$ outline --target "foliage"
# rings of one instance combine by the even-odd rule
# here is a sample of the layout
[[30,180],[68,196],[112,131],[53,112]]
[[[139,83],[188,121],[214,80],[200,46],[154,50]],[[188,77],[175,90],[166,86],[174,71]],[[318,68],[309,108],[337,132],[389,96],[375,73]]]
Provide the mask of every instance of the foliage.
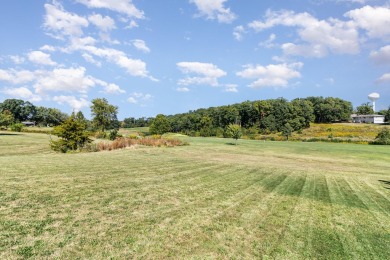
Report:
[[17,132],[21,132],[23,130],[24,126],[22,123],[12,123],[10,127],[11,131]]
[[71,116],[60,125],[55,127],[52,133],[60,138],[59,139],[51,141],[51,148],[56,151],[65,152],[69,150],[76,150],[83,147],[87,143],[93,141],[89,138],[89,134],[86,130],[85,125],[77,120],[72,116]]
[[372,107],[369,103],[365,103],[361,105],[356,108],[356,114],[361,115],[368,115],[373,114],[375,113]]
[[371,144],[386,145],[390,145],[390,128],[386,127],[387,128],[383,128],[378,134],[373,142],[371,142]]
[[294,129],[291,127],[289,123],[286,123],[281,129],[281,131],[282,135],[286,137],[287,141],[289,138],[289,136],[291,136]]
[[48,108],[40,106],[41,107],[37,107],[36,112],[36,116],[32,119],[35,120],[36,124],[42,126],[56,126],[64,122],[69,116],[66,114],[57,109],[53,108]]
[[156,116],[151,125],[149,130],[151,134],[157,134],[161,135],[170,131],[171,129],[170,124],[166,116],[162,114],[160,114]]
[[8,126],[14,122],[14,118],[12,113],[8,110],[5,110],[0,113],[0,126],[3,126],[7,128]]
[[242,133],[241,126],[236,124],[231,124],[227,127],[227,131],[228,135],[229,136],[237,141],[240,137],[241,139]]
[[104,98],[98,98],[91,101],[92,102],[91,109],[91,113],[93,117],[92,122],[96,129],[100,129],[103,132],[111,126],[113,122],[117,120],[118,107],[109,104],[107,100]]
[[117,138],[118,134],[118,130],[116,129],[114,129],[110,131],[109,134],[109,139],[111,140],[115,140]]
[[139,118],[137,119],[133,117],[128,117],[130,118],[125,118],[122,122],[121,127],[126,128],[144,127],[149,127],[151,123],[152,119],[153,118],[144,118],[146,117]]
[[137,145],[140,145],[156,147],[171,147],[188,145],[188,143],[180,140],[176,138],[163,138],[155,136],[154,137],[138,138],[127,138],[121,137],[116,139],[112,142],[101,142],[97,143],[96,148],[97,151],[104,151],[104,150],[108,151],[130,147],[133,147]]
[[25,101],[17,99],[7,99],[0,104],[0,112],[7,110],[11,112],[16,122],[20,122],[33,119],[37,113],[36,108],[34,105],[27,101]]

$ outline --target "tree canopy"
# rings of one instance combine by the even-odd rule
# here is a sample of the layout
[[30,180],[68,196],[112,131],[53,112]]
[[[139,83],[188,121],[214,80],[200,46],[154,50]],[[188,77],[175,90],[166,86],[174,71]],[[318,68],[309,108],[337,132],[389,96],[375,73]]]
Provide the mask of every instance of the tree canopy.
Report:
[[104,131],[109,128],[112,123],[117,119],[118,107],[109,104],[107,100],[104,98],[98,98],[93,100],[92,101],[91,110],[91,114],[93,117],[92,122],[96,129],[101,129],[99,130]]

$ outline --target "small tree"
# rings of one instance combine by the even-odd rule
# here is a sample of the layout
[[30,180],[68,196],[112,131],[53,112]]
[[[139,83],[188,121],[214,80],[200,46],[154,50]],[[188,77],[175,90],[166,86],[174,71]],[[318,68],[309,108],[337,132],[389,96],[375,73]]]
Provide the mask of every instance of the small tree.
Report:
[[65,152],[69,150],[76,150],[83,147],[87,143],[93,141],[89,137],[88,133],[86,131],[86,126],[81,122],[77,120],[72,116],[60,125],[54,128],[53,133],[61,139],[55,141],[51,140],[51,148],[56,151]]
[[285,136],[287,141],[288,141],[289,137],[290,136],[291,136],[294,129],[291,127],[289,123],[287,123],[282,127],[281,131],[283,136]]
[[229,126],[228,124],[227,130],[228,136],[233,137],[231,138],[235,139],[237,145],[237,140],[242,137],[242,132],[241,127],[237,124],[230,124]]
[[374,114],[374,111],[372,107],[369,103],[364,103],[366,104],[362,104],[362,105],[357,107],[356,109],[356,113],[359,115],[365,115]]
[[170,128],[170,123],[166,116],[162,114],[158,114],[155,119],[151,125],[149,130],[151,134],[157,134],[161,135],[165,133],[170,131],[171,127]]
[[93,100],[92,101],[91,112],[93,117],[92,122],[95,127],[99,129],[103,132],[111,125],[114,120],[117,120],[118,107],[109,104],[107,100],[104,98],[98,98]]
[[0,113],[0,126],[4,126],[6,128],[14,122],[14,118],[12,113],[8,110],[4,110],[4,111]]

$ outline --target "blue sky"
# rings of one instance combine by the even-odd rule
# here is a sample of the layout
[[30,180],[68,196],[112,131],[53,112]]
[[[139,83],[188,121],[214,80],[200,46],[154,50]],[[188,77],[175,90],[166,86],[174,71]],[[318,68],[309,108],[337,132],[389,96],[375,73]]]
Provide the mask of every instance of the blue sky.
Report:
[[329,96],[338,97],[351,101],[355,107],[369,101],[366,95],[377,91],[381,96],[376,105],[377,109],[386,109],[390,104],[390,1],[362,0],[286,0],[282,1],[222,0],[176,0],[162,1],[140,0],[33,0],[2,0],[0,14],[0,102],[8,98],[18,98],[30,101],[37,106],[56,107],[67,113],[80,110],[90,117],[90,100],[105,97],[110,103],[119,107],[119,118],[181,113],[200,108],[231,104],[245,101],[283,97],[290,100],[298,97],[317,96]]

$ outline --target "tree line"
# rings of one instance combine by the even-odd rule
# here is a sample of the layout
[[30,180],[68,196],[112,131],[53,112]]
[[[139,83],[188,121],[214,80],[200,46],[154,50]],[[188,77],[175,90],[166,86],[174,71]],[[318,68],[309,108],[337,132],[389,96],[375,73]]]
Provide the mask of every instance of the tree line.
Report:
[[[84,123],[87,129],[91,131],[104,131],[112,129],[139,127],[150,127],[151,134],[161,134],[167,132],[182,133],[193,136],[224,136],[229,125],[236,124],[248,132],[267,134],[276,132],[291,131],[297,131],[309,127],[311,122],[320,123],[345,122],[350,120],[350,116],[353,112],[360,114],[370,114],[374,112],[368,103],[363,104],[354,111],[351,102],[339,98],[329,97],[308,97],[306,98],[299,98],[289,101],[283,98],[252,101],[247,101],[231,105],[198,109],[188,112],[168,116],[160,114],[153,118],[139,118],[129,117],[120,122],[117,117],[118,107],[112,105],[104,98],[99,98],[92,100],[91,111],[92,119],[87,121],[82,112],[78,112],[73,116]],[[7,127],[12,124],[27,121],[32,121],[39,126],[57,126],[66,121],[71,116],[55,108],[48,108],[40,106],[35,106],[30,102],[17,99],[8,99],[0,103],[0,126]],[[386,116],[385,120],[390,121],[390,109],[378,112]]]

